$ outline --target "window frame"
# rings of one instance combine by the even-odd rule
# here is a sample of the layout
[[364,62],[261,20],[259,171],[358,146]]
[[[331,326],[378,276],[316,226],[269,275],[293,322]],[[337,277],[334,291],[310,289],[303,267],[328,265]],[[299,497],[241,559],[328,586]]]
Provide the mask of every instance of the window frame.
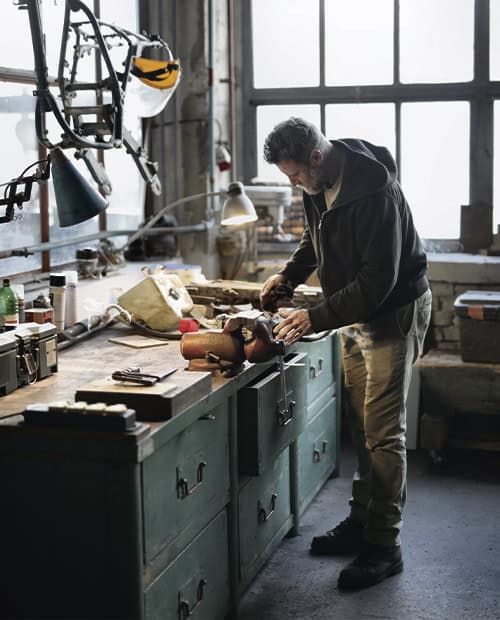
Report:
[[[241,81],[240,96],[241,116],[245,121],[241,127],[238,153],[244,172],[244,182],[249,183],[257,174],[257,159],[262,155],[256,152],[256,111],[258,106],[269,105],[316,104],[320,106],[321,130],[325,131],[325,105],[335,103],[365,103],[386,102],[395,104],[396,162],[401,172],[401,107],[403,103],[441,101],[467,101],[470,105],[470,117],[469,204],[473,207],[478,207],[478,214],[484,214],[477,222],[485,236],[492,235],[493,191],[493,120],[494,101],[500,99],[500,81],[490,80],[489,73],[490,13],[488,0],[474,0],[474,39],[473,78],[470,82],[405,84],[400,81],[399,0],[393,0],[394,22],[393,45],[393,60],[394,82],[387,85],[325,86],[325,0],[318,0],[320,4],[319,11],[320,83],[318,87],[268,88],[253,88],[252,11],[250,2],[241,3],[239,30],[241,43]],[[459,249],[458,240],[435,240],[434,249]],[[489,216],[485,204],[491,207]]]

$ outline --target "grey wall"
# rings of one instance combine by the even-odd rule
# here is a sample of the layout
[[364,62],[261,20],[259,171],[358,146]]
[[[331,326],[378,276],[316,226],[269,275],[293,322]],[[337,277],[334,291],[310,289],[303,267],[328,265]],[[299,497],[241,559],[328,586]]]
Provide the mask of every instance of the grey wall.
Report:
[[[175,94],[159,117],[154,118],[149,128],[151,140],[150,153],[159,163],[163,189],[162,197],[149,197],[147,207],[149,214],[157,211],[166,204],[189,195],[226,188],[232,177],[231,171],[222,173],[216,168],[213,153],[218,139],[230,143],[231,137],[229,54],[229,36],[228,11],[232,0],[150,0],[141,3],[141,28],[158,33],[169,44],[175,57],[181,60],[182,78]],[[219,277],[219,264],[216,248],[217,226],[206,233],[191,233],[180,236],[180,252],[185,262],[201,264],[206,277]],[[211,204],[217,209],[221,201],[217,198],[199,200],[179,207],[176,212],[178,224],[196,224],[206,219]],[[213,91],[209,87],[209,76],[213,75]],[[211,136],[215,144],[210,149]]]

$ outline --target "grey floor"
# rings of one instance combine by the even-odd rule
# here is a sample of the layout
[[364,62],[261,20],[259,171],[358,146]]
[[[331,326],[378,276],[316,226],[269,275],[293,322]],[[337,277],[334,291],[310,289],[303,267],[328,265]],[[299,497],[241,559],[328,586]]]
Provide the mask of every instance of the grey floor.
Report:
[[462,451],[449,453],[445,464],[437,469],[430,465],[427,453],[409,452],[408,475],[408,496],[403,533],[404,572],[370,588],[359,592],[342,593],[336,587],[338,573],[346,562],[346,558],[319,558],[308,555],[311,537],[330,528],[346,516],[354,461],[352,450],[348,444],[342,450],[340,476],[327,482],[303,517],[299,536],[285,539],[245,594],[240,607],[239,620],[360,620],[500,620],[500,453],[485,453]]

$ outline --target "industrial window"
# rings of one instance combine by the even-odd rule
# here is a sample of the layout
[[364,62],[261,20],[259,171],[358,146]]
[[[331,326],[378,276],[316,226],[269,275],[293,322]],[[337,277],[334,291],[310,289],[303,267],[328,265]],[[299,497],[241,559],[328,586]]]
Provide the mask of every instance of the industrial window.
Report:
[[[247,181],[286,182],[284,177],[262,161],[262,147],[265,137],[274,124],[299,112],[307,118],[315,119],[329,138],[356,137],[387,146],[397,161],[401,181],[413,210],[420,233],[424,238],[438,240],[434,248],[459,249],[461,205],[493,205],[493,223],[500,222],[500,183],[496,184],[495,202],[493,198],[494,174],[500,167],[493,155],[493,142],[500,149],[499,130],[494,134],[494,109],[498,126],[498,106],[494,99],[500,99],[500,0],[296,0],[253,0],[242,4],[242,55],[243,67],[242,106],[245,113],[241,152]],[[480,225],[492,228],[491,218]]]
[[[0,225],[0,257],[20,248],[36,246],[46,241],[68,243],[42,252],[37,249],[27,257],[11,257],[0,260],[0,273],[6,275],[38,270],[47,271],[74,260],[76,247],[95,245],[100,230],[128,230],[136,228],[143,216],[144,206],[144,183],[132,159],[122,148],[103,151],[103,164],[113,187],[105,217],[100,222],[98,217],[68,228],[60,228],[56,221],[53,185],[51,180],[44,184],[33,183],[31,200],[15,210],[15,220]],[[29,165],[45,157],[44,149],[39,147],[36,135],[34,118],[36,78],[34,71],[34,58],[27,11],[19,9],[14,2],[5,2],[0,23],[0,128],[2,138],[2,169],[0,183],[4,183],[18,176]],[[57,75],[58,63],[65,3],[43,0],[40,4],[49,77]],[[138,4],[136,0],[86,0],[85,4],[102,19],[133,31],[138,32]],[[124,124],[137,141],[141,142],[141,121],[135,111],[125,106]],[[82,57],[78,75],[79,80],[95,81],[95,56]],[[64,152],[86,179],[96,187],[84,162],[74,159],[72,148]],[[46,114],[48,133],[56,137],[63,132],[51,114]],[[5,207],[0,207],[0,216],[4,213]],[[53,93],[57,97],[58,91],[54,88]],[[77,241],[84,236],[86,241]],[[93,154],[98,157],[97,149]]]

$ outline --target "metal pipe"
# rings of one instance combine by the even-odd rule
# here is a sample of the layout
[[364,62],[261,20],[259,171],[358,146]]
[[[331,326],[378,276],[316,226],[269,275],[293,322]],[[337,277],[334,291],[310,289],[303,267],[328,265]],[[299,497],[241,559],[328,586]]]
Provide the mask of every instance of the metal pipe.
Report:
[[[26,257],[32,254],[40,252],[44,252],[51,249],[63,247],[116,236],[127,236],[139,232],[136,230],[116,230],[112,231],[104,231],[80,237],[42,243],[31,246],[26,246],[4,251],[0,251],[0,259],[9,258],[13,256],[22,256]],[[164,233],[169,233],[180,234],[196,232],[205,232],[211,228],[214,224],[213,220],[203,222],[198,224],[156,228],[142,231],[140,236],[146,235],[146,236]],[[128,247],[128,243],[123,247]]]
[[238,178],[238,160],[236,131],[236,88],[235,65],[235,46],[234,23],[234,7],[233,0],[227,0],[228,39],[229,99],[230,129],[230,139],[232,159],[232,174],[233,178]]
[[[208,130],[209,182],[210,192],[214,192],[215,182],[215,169],[216,165],[215,156],[214,124],[215,120],[215,102],[214,81],[215,59],[215,37],[214,33],[215,29],[215,13],[213,0],[208,0]],[[215,202],[212,197],[210,204],[210,214],[213,214],[215,210]]]
[[120,249],[123,251],[134,241],[142,236],[146,230],[150,228],[169,210],[179,205],[196,200],[201,198],[220,195],[226,192],[218,191],[216,192],[212,192],[195,194],[181,198],[165,206],[141,228],[132,235],[124,246]]

